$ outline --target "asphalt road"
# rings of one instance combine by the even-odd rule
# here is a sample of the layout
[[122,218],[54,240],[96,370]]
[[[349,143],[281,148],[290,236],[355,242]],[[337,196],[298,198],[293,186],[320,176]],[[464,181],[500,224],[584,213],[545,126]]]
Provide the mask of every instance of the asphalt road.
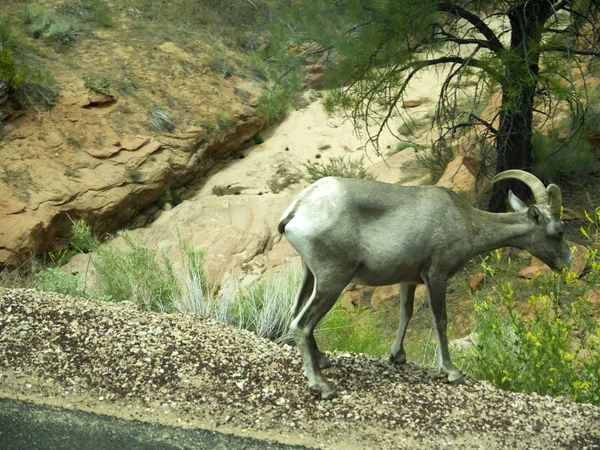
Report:
[[268,449],[266,450],[308,449],[303,446],[292,446],[245,437],[241,437],[200,429],[188,429],[132,420],[127,420],[105,415],[41,405],[4,398],[0,398],[0,450],[116,450],[120,449],[143,450],[220,449],[235,450]]

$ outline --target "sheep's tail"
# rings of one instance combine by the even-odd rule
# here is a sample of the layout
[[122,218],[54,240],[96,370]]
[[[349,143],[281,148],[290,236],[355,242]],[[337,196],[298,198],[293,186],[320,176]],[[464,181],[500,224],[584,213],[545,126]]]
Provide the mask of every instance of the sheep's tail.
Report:
[[286,225],[294,218],[297,208],[300,202],[306,195],[310,193],[319,185],[319,180],[303,190],[290,205],[284,212],[282,216],[278,225],[278,231],[280,234],[284,234]]
[[292,220],[295,214],[296,207],[297,203],[297,199],[286,209],[281,218],[278,225],[278,231],[280,234],[284,234],[286,225]]

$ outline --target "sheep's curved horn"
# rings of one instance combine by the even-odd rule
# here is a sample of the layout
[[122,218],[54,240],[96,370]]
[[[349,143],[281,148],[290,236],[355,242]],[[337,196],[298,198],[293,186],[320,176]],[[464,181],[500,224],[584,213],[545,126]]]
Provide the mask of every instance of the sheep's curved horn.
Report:
[[[544,185],[543,182],[531,173],[520,170],[513,169],[502,172],[498,174],[492,179],[492,183],[494,183],[501,180],[510,178],[517,179],[525,183],[531,190],[533,192],[536,204],[548,204],[550,199],[549,196],[549,192]],[[554,196],[556,191],[553,189],[552,191]],[[559,195],[560,197],[560,190],[558,190]],[[558,208],[560,209],[560,204]]]
[[562,203],[562,195],[559,187],[554,184],[550,184],[547,188],[547,192],[549,196],[549,202],[551,214],[552,214],[556,217],[560,218],[561,209]]

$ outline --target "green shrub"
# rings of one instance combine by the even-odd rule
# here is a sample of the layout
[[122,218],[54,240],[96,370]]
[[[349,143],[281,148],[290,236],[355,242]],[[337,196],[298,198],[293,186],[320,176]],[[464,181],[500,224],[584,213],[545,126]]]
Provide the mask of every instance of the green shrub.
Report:
[[15,96],[22,105],[29,107],[33,107],[38,105],[47,110],[51,108],[56,102],[60,94],[60,89],[51,78],[43,74],[29,76],[30,78],[21,82],[15,92]]
[[[584,290],[573,273],[540,275],[529,283],[528,305],[524,311],[519,306],[519,296],[525,294],[511,283],[495,276],[495,271],[484,268],[493,281],[491,291],[480,293],[474,299],[476,323],[476,343],[459,358],[459,364],[463,370],[476,378],[487,380],[499,388],[521,392],[535,392],[541,395],[565,396],[576,401],[600,404],[600,327],[591,314],[591,305],[583,296]],[[600,279],[600,264],[597,258],[597,250],[590,250],[588,254],[591,268],[586,280],[592,285]]]
[[258,335],[276,342],[293,342],[289,329],[292,318],[292,309],[301,279],[301,271],[292,269],[288,266],[281,272],[269,278],[263,279],[239,288],[236,300],[233,304],[233,316],[239,327],[252,331]]
[[33,25],[38,19],[44,11],[41,7],[37,6],[27,5],[23,5],[20,9],[19,13],[19,17],[22,23],[26,27]]
[[67,273],[57,267],[52,267],[41,270],[33,276],[32,285],[37,290],[76,296],[82,295],[82,291],[79,287],[80,279],[78,275]]
[[290,73],[285,81],[271,88],[264,87],[261,95],[259,99],[258,112],[259,116],[271,122],[279,121],[287,111],[296,107],[300,103],[302,92],[301,88],[303,80],[300,74],[294,73]]
[[432,184],[435,184],[442,176],[445,171],[447,166],[452,160],[453,156],[453,152],[450,146],[448,146],[444,141],[439,141],[434,144],[430,150],[422,150],[416,153],[416,158],[419,165],[430,173]]
[[206,315],[222,322],[231,324],[243,329],[249,330],[262,337],[278,342],[290,342],[289,326],[291,321],[291,311],[302,274],[296,269],[288,267],[273,276],[259,280],[247,285],[242,285],[234,278],[230,279],[216,296],[212,295],[208,278],[204,270],[202,253],[188,248],[184,245],[184,291],[182,295],[173,301],[173,306],[180,312]]
[[410,141],[406,141],[402,140],[397,143],[395,147],[388,152],[388,156],[391,156],[400,152],[408,148],[417,148],[417,144],[414,143]]
[[105,246],[99,246],[92,261],[96,276],[96,286],[101,297],[114,301],[131,300],[142,309],[158,311],[168,309],[172,302],[179,294],[179,286],[170,261],[165,254],[144,247],[139,244],[126,232],[118,232],[124,241],[125,247]]
[[342,351],[371,354],[382,358],[389,353],[391,342],[385,330],[378,322],[374,314],[368,309],[348,311],[337,304],[322,320],[315,331],[315,337],[321,350],[336,351]]
[[113,98],[114,96],[110,90],[110,80],[105,76],[101,77],[89,76],[90,75],[83,77],[85,86],[88,90],[104,95],[108,97]]
[[211,56],[208,62],[208,66],[213,72],[224,75],[232,75],[235,71],[235,67],[228,58],[219,53],[218,53]]
[[96,250],[100,244],[96,236],[92,232],[90,225],[84,219],[80,219],[72,222],[72,231],[73,235],[70,244],[71,248],[80,253],[88,253]]
[[161,108],[155,106],[149,109],[147,118],[149,127],[154,131],[160,133],[167,132],[171,132],[175,130],[177,123],[173,117]]
[[347,178],[374,179],[372,175],[368,173],[366,168],[364,165],[364,155],[357,159],[346,158],[342,157],[333,157],[326,163],[308,161],[304,165],[307,171],[307,179],[312,182],[328,176],[333,176]]
[[598,158],[586,137],[582,133],[578,133],[569,140],[565,142],[560,142],[558,129],[552,129],[546,134],[534,134],[532,138],[533,152],[533,173],[545,182],[556,182],[561,178],[577,176],[584,174],[590,174],[599,168]]

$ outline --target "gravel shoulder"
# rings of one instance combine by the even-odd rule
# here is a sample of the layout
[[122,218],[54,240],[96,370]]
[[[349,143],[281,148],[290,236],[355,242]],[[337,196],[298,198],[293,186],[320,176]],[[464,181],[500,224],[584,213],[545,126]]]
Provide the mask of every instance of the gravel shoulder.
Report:
[[429,369],[410,363],[399,369],[386,361],[363,355],[336,353],[326,374],[340,392],[340,398],[327,402],[319,401],[315,393],[307,389],[299,354],[294,347],[276,345],[253,334],[200,316],[186,316],[139,312],[130,305],[107,303],[27,290],[0,289],[0,397],[4,397],[189,428],[200,428],[282,442],[331,449],[354,448],[600,448],[600,408],[547,397],[504,392],[482,383],[469,380],[463,386],[451,386]]

